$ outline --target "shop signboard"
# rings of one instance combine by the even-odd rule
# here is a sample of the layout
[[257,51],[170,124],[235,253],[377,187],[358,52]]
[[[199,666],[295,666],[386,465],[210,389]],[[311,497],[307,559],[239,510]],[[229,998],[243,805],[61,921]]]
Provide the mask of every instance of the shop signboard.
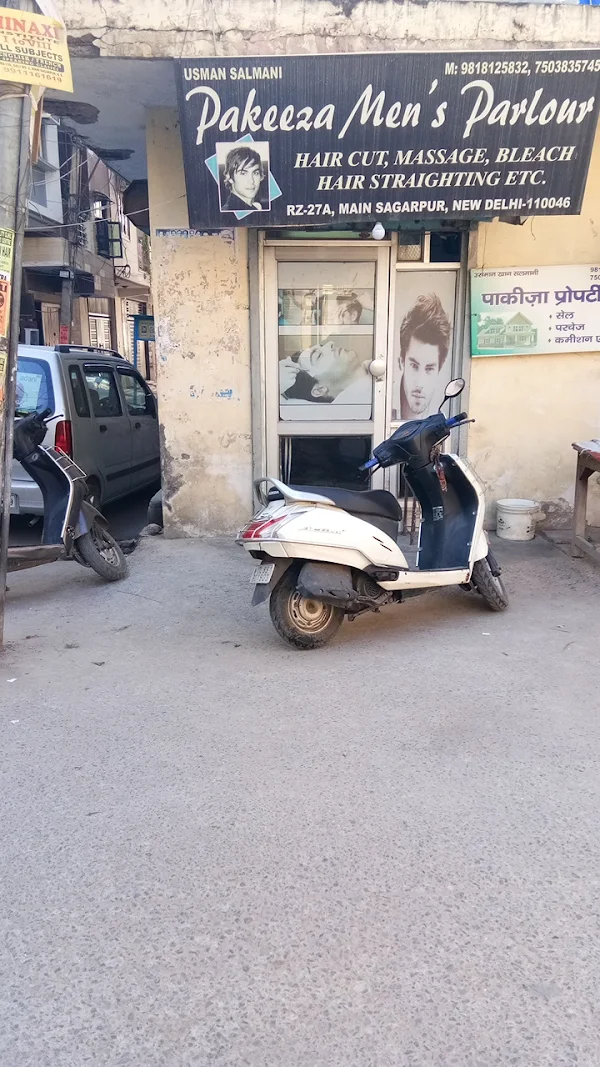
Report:
[[471,271],[471,344],[473,356],[527,355],[558,352],[565,354],[600,350],[600,265],[566,265],[543,267],[518,267]]
[[598,115],[600,56],[599,50],[539,51],[526,52],[361,54],[182,60],[175,63],[190,226],[202,230],[236,226],[269,227],[371,222],[387,223],[538,215],[577,214],[580,210]]
[[0,7],[0,80],[46,87],[72,92],[73,88],[66,29],[64,24],[57,15],[53,4],[48,7],[49,14]]
[[154,316],[142,315],[133,315],[134,327],[134,341],[155,341],[155,329]]

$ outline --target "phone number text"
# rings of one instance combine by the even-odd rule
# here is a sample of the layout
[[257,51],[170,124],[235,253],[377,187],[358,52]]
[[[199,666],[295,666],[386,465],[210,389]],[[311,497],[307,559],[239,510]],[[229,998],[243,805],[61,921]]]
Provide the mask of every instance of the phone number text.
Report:
[[[528,75],[532,74],[532,68],[529,60],[472,60],[459,63],[455,62],[446,63],[444,74],[449,75],[457,74],[464,75]],[[570,73],[600,72],[600,58],[563,58],[565,59],[535,60],[535,74]]]

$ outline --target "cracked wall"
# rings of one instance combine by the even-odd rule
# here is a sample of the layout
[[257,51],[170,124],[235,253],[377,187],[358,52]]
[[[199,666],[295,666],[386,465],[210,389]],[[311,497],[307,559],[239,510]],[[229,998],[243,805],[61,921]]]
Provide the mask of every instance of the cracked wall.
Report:
[[598,19],[594,7],[575,4],[468,3],[437,0],[428,3],[405,0],[198,0],[194,3],[165,4],[164,0],[127,0],[61,0],[61,10],[67,26],[71,47],[78,54],[145,58],[254,55],[360,51],[397,51],[405,48],[431,50],[565,47],[598,47]]
[[183,238],[154,236],[156,228],[186,228],[188,223],[179,128],[174,111],[156,110],[149,113],[147,141],[151,221],[153,236],[153,297],[157,327],[158,392],[162,445],[165,534],[176,537],[232,533],[251,509],[252,473],[247,237],[246,230],[222,231],[225,236]]

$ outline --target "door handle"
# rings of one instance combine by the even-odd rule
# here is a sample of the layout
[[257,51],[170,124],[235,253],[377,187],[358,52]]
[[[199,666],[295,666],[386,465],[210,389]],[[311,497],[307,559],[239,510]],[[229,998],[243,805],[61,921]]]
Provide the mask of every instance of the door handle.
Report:
[[141,428],[141,424],[140,422],[136,422],[134,425],[135,430],[136,429],[140,429]]
[[100,433],[104,433],[107,432],[107,426],[103,424],[102,423],[99,427],[99,429]]
[[386,364],[384,360],[380,358],[377,358],[372,360],[368,367],[368,370],[372,377],[378,380],[382,379],[386,370]]

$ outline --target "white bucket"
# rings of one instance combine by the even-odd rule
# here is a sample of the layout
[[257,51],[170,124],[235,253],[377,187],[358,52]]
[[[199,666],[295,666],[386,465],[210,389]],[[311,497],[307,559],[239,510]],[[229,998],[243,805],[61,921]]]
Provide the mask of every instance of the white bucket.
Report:
[[534,538],[535,532],[535,521],[540,507],[536,501],[529,499],[506,498],[497,501],[497,524],[496,531],[499,538],[518,541],[526,541]]

